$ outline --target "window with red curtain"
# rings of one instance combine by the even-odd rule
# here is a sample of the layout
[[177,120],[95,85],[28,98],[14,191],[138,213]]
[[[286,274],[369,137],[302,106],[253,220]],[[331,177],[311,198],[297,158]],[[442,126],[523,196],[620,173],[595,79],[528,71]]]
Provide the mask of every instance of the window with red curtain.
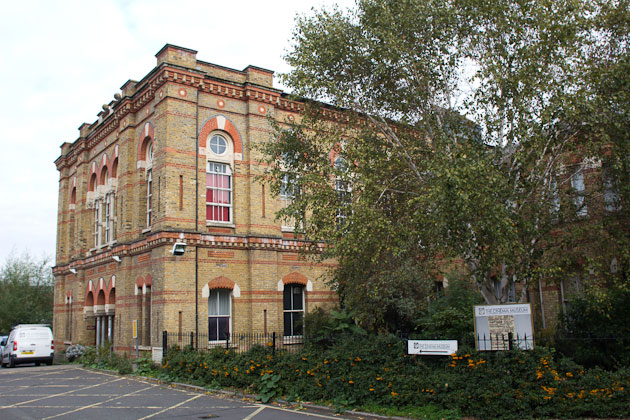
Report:
[[206,177],[206,217],[207,221],[219,222],[232,223],[232,175],[230,166],[228,164],[213,162],[208,162]]

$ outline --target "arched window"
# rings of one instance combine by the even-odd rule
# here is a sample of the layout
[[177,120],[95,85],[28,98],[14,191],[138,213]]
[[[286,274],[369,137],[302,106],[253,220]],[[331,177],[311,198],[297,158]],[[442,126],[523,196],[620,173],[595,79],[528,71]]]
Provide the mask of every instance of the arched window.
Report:
[[94,222],[93,229],[94,247],[97,247],[101,245],[101,238],[102,240],[101,231],[101,224],[103,208],[101,199],[94,202],[94,213],[93,211],[94,216],[93,218]]
[[210,153],[208,153],[208,159],[206,171],[206,221],[212,223],[233,223],[233,175],[232,171],[233,157],[233,143],[221,134],[211,134],[208,139]]
[[573,199],[576,209],[578,217],[584,217],[588,215],[588,212],[585,198],[586,198],[585,186],[584,181],[584,175],[581,166],[571,177],[571,185],[574,191],[574,195]]
[[73,187],[70,196],[70,204],[76,204],[76,187]]
[[105,195],[104,213],[105,243],[111,243],[115,238],[115,228],[114,224],[115,216],[115,193],[111,192]]
[[291,283],[284,285],[283,296],[284,331],[284,336],[300,336],[303,334],[304,302],[304,285]]
[[217,288],[209,291],[208,306],[208,325],[209,341],[222,341],[229,337],[231,320],[231,302],[232,290],[228,289],[221,289]]

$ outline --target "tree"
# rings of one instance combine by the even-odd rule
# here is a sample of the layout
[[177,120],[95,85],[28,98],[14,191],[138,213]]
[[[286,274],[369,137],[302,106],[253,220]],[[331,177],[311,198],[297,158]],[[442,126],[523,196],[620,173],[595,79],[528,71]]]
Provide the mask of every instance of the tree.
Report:
[[8,333],[12,326],[21,323],[52,323],[53,301],[53,290],[52,271],[47,258],[37,260],[32,258],[27,253],[20,257],[9,257],[0,270],[0,331]]
[[[294,69],[283,78],[297,97],[306,98],[305,112],[299,122],[275,121],[276,139],[261,147],[268,168],[266,180],[277,194],[291,184],[292,202],[278,216],[295,222],[297,231],[317,244],[326,243],[318,258],[335,257],[338,263],[329,280],[362,323],[389,330],[410,321],[422,308],[433,279],[446,262],[461,258],[486,303],[507,302],[512,284],[522,284],[519,300],[524,300],[528,285],[558,268],[556,262],[545,257],[560,227],[580,219],[568,187],[573,174],[566,163],[576,157],[598,156],[610,141],[613,127],[620,133],[629,117],[610,103],[593,111],[596,105],[606,100],[606,92],[628,81],[628,73],[616,68],[618,59],[628,52],[626,1],[609,2],[568,0],[487,2],[462,0],[417,2],[412,0],[358,0],[355,10],[323,9],[298,19],[287,61]],[[620,157],[627,145],[627,131],[611,155]],[[617,180],[627,176],[627,163],[618,164]],[[600,76],[614,72],[614,82],[601,83]],[[626,96],[616,96],[627,110]]]

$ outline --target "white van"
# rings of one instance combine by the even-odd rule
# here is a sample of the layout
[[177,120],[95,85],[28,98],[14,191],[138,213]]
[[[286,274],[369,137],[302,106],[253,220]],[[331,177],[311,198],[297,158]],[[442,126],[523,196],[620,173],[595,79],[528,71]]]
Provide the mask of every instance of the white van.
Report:
[[13,367],[18,364],[34,363],[38,366],[43,362],[50,366],[53,362],[54,350],[53,337],[51,329],[47,325],[37,324],[22,324],[14,327],[9,334],[6,345],[2,354],[1,364],[5,367]]

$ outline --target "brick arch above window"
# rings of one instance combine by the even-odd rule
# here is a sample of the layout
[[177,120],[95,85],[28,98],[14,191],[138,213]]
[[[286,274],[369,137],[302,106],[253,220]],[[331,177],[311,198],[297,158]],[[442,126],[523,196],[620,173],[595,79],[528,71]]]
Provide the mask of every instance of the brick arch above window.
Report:
[[147,122],[144,126],[142,131],[139,137],[138,148],[138,152],[137,161],[146,161],[146,154],[148,145],[152,143],[155,137],[154,133],[154,129],[152,124]]
[[293,272],[283,277],[282,281],[284,285],[285,284],[300,284],[305,285],[308,283],[308,279],[303,275],[297,272]]
[[206,148],[209,135],[216,130],[220,130],[226,132],[231,138],[234,144],[234,153],[242,155],[243,152],[242,139],[238,130],[231,121],[224,116],[218,115],[207,120],[202,127],[199,136],[199,148]]
[[296,272],[292,272],[283,277],[278,283],[278,291],[284,291],[284,285],[289,284],[298,284],[302,285],[306,287],[306,291],[312,291],[313,287],[312,282],[305,277],[305,276],[300,273]]
[[202,297],[206,298],[210,296],[209,295],[210,290],[219,289],[225,289],[232,290],[233,297],[240,297],[240,288],[235,282],[224,276],[219,276],[209,281],[202,289]]

